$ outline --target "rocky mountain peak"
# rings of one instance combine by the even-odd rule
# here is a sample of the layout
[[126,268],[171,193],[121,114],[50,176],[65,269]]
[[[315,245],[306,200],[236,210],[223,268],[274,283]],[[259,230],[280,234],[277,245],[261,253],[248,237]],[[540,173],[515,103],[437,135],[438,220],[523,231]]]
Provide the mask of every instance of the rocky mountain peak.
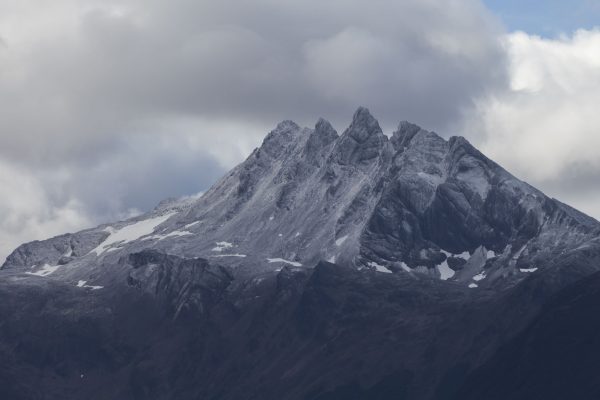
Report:
[[356,142],[361,143],[366,142],[374,136],[384,136],[377,120],[372,115],[368,109],[364,107],[359,107],[354,114],[352,122],[350,126],[344,134],[353,138]]
[[340,137],[337,132],[330,123],[330,122],[320,117],[315,126],[314,131],[315,135],[323,139],[326,143],[330,143]]
[[359,107],[355,113],[351,124],[342,135],[337,144],[333,154],[333,158],[339,165],[359,165],[367,163],[380,157],[388,140],[384,134],[378,122],[365,107]]
[[301,129],[295,122],[288,120],[284,120],[277,125],[276,128],[269,133],[264,140],[261,146],[261,150],[268,154],[270,156],[275,158],[280,156],[285,151],[298,135]]
[[300,127],[298,124],[291,120],[284,120],[280,122],[279,122],[276,127],[273,131],[275,133],[280,133],[284,134],[293,132],[297,131]]
[[394,132],[390,141],[391,141],[396,151],[401,149],[406,146],[409,141],[420,131],[423,129],[419,126],[411,123],[407,121],[402,121],[399,125],[397,130]]
[[328,121],[322,118],[320,118],[317,122],[307,141],[302,154],[313,164],[321,165],[321,159],[327,152],[331,144],[338,140],[339,135]]
[[448,144],[451,152],[455,152],[460,151],[464,153],[473,154],[471,155],[476,155],[482,158],[486,157],[478,150],[465,138],[461,136],[453,136],[448,140]]
[[395,152],[401,153],[410,147],[419,152],[429,152],[431,151],[444,152],[448,146],[446,141],[436,133],[428,131],[415,124],[403,120],[399,125],[397,130],[393,134],[390,140],[393,146]]

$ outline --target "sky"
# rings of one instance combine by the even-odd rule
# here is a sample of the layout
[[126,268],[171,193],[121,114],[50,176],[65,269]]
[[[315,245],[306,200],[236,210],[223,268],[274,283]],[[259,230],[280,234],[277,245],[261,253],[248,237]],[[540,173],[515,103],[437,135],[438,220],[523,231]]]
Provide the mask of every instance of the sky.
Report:
[[600,219],[600,112],[600,25],[600,0],[548,1],[543,3],[523,0],[368,0],[254,0],[242,2],[230,0],[28,0],[1,0],[0,9],[0,261],[19,244],[122,219],[147,211],[164,198],[198,194],[247,156],[279,121],[289,119],[310,127],[322,116],[331,121],[339,132],[345,130],[356,107],[367,106],[390,135],[401,120],[409,120],[446,137],[462,135],[518,177],[593,216]]
[[561,34],[568,34],[578,29],[592,29],[597,26],[600,19],[600,0],[546,0],[542,2],[538,0],[485,0],[485,5],[500,18],[509,31],[520,30],[529,33],[552,38]]

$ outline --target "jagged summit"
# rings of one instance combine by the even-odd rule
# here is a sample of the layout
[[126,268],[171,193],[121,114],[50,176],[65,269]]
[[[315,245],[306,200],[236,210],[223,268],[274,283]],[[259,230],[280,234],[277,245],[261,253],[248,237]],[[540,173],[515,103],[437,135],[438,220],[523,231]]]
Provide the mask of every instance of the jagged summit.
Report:
[[278,123],[276,127],[272,132],[273,133],[285,133],[294,132],[301,128],[300,127],[300,126],[293,121],[291,120],[284,120],[279,123]]
[[385,155],[385,150],[388,140],[382,131],[377,120],[371,115],[368,109],[361,107],[354,114],[353,119],[351,124],[341,136],[333,152],[332,157],[334,161],[342,165],[358,165],[368,163],[373,160],[381,157]]
[[333,143],[338,140],[339,136],[337,132],[327,120],[320,118],[317,122],[313,131],[311,132],[303,151],[303,156],[307,158],[312,163],[320,167],[322,157],[325,152],[327,152],[327,148]]
[[326,145],[338,139],[339,137],[338,133],[333,127],[330,122],[320,117],[315,125],[314,132],[310,135],[319,138],[320,142]]
[[[313,151],[319,151],[318,147],[327,145],[336,141],[340,159],[336,160],[343,164],[350,164],[365,161],[360,155],[355,155],[354,152],[361,150],[371,156],[380,156],[381,152],[377,151],[371,155],[373,150],[381,149],[389,139],[383,132],[377,120],[366,107],[361,106],[354,112],[350,126],[340,135],[333,127],[330,122],[323,118],[319,118],[316,123],[314,129],[302,128],[292,120],[285,120],[281,122],[267,135],[259,149],[269,152],[274,142],[281,146],[291,145],[296,139],[303,140],[298,136],[307,135],[304,154]],[[393,132],[391,142],[396,146],[407,146],[413,137],[420,133],[441,139],[437,134],[426,131],[417,125],[403,120],[399,125],[398,130]]]
[[351,125],[344,134],[349,136],[359,143],[365,142],[373,136],[384,136],[378,122],[371,114],[367,108],[360,106],[354,114]]
[[422,131],[422,128],[417,125],[411,123],[407,121],[402,121],[399,125],[397,130],[393,134],[390,140],[394,147],[396,151],[398,151],[408,146],[412,138],[420,132]]
[[321,259],[361,269],[414,274],[480,286],[508,284],[526,277],[527,272],[543,268],[547,260],[584,245],[600,232],[600,225],[592,218],[581,218],[569,208],[515,178],[476,149],[463,137],[443,138],[406,121],[401,122],[389,140],[367,108],[361,107],[354,113],[351,124],[340,136],[326,119],[319,119],[313,129],[303,128],[291,121],[282,121],[266,137],[260,147],[198,199],[168,202],[148,215],[41,242],[23,245],[7,259],[4,269],[31,268],[35,271],[51,271],[52,276],[75,280],[116,261],[125,254],[150,248],[185,257],[201,257],[234,268],[236,274],[252,275],[279,269],[286,265],[312,267]]

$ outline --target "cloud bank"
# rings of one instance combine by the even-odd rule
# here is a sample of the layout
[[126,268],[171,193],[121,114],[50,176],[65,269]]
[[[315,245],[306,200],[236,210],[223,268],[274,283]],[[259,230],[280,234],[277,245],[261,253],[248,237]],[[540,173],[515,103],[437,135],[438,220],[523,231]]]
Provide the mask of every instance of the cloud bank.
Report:
[[514,173],[562,200],[571,204],[596,217],[600,218],[600,158],[598,154],[600,147],[600,114],[597,109],[600,102],[600,29],[592,30],[580,30],[569,36],[547,39],[518,32],[505,36],[505,46],[510,60],[509,73],[511,86],[479,102],[476,112],[467,118],[465,131],[481,144],[482,150]]

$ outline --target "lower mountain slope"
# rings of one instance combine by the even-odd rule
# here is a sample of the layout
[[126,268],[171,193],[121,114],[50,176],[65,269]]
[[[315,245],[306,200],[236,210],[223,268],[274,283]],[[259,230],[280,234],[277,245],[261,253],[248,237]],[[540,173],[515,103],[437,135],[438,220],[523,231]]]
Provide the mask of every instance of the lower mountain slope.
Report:
[[[594,316],[585,327],[597,298],[597,275],[567,283],[565,275],[577,270],[581,277],[589,276],[592,266],[573,260],[530,276],[521,283],[501,293],[491,289],[472,290],[459,283],[442,281],[425,275],[389,274],[321,262],[313,269],[289,266],[243,281],[233,279],[226,269],[201,259],[185,259],[147,249],[120,260],[124,278],[101,290],[73,286],[54,280],[29,281],[13,271],[0,281],[0,356],[0,393],[4,398],[27,399],[320,399],[391,399],[524,398],[518,390],[511,392],[510,387],[522,388],[522,371],[535,382],[560,371],[555,363],[542,368],[543,362],[553,355],[573,361],[585,355],[596,328]],[[600,373],[591,356],[582,360],[583,377]],[[545,345],[567,344],[567,348],[546,349],[548,356],[542,357]],[[582,393],[594,385],[591,380]]]
[[469,374],[461,388],[455,395],[455,399],[557,399],[574,398],[583,400],[600,398],[600,381],[598,377],[600,370],[600,362],[598,358],[600,351],[600,317],[597,312],[600,305],[600,274],[597,273],[562,290],[550,299],[540,312],[524,331],[504,345],[481,367]]

